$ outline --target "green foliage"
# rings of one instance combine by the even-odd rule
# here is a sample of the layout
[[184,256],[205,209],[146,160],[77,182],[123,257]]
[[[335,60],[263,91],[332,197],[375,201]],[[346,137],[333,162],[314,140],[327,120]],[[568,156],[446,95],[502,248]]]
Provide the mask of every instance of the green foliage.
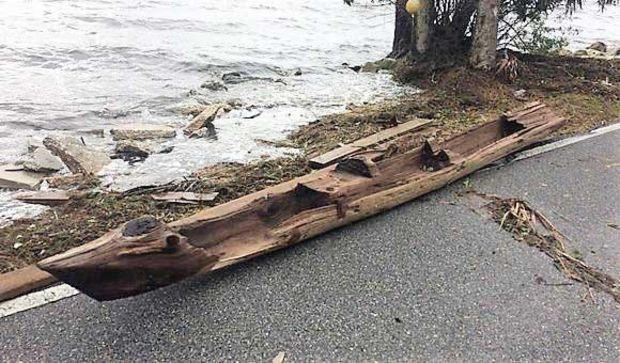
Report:
[[551,28],[546,26],[544,20],[538,19],[540,20],[533,21],[529,30],[526,30],[525,37],[526,42],[521,47],[523,51],[535,54],[558,54],[560,51],[568,46],[568,42],[567,37],[562,34],[553,33],[558,29]]
[[[568,14],[580,10],[584,0],[499,0],[498,27],[498,44],[500,49],[507,47],[534,54],[557,54],[568,45],[568,38],[575,30],[548,27],[545,23],[550,12],[563,9]],[[431,49],[427,50],[425,54],[434,59],[442,58],[433,50],[443,51],[451,57],[455,54],[466,54],[471,46],[472,42],[472,35],[475,31],[475,21],[477,0],[428,0],[431,5],[430,12],[431,21],[429,35]],[[376,5],[396,5],[397,30],[399,26],[398,11],[404,11],[405,0],[366,0],[365,3]],[[603,12],[606,5],[617,5],[620,0],[589,0],[597,2]],[[407,37],[409,32],[395,31],[395,37]],[[347,5],[358,4],[361,0],[343,0]],[[395,41],[394,46],[401,44],[415,44],[415,42]],[[403,54],[402,50],[394,48],[393,52],[397,54]],[[406,16],[404,22],[411,22]],[[403,30],[406,25],[400,25]]]
[[515,48],[521,51],[534,54],[551,55],[559,53],[568,46],[568,37],[575,34],[576,30],[569,28],[554,28],[546,25],[548,16],[546,13],[532,13],[525,19],[513,18],[512,21],[505,18],[501,19],[499,38],[500,47],[506,47]]

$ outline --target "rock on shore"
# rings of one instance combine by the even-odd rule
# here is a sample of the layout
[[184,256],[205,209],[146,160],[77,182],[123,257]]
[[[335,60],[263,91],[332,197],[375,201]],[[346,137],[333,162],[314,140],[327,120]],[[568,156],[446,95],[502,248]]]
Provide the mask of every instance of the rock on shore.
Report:
[[144,159],[154,152],[153,147],[149,144],[145,142],[141,141],[129,140],[121,140],[116,144],[115,149],[115,154],[120,157],[127,161],[135,159]]
[[72,137],[64,137],[60,138],[46,137],[42,142],[52,153],[60,158],[70,171],[76,174],[80,173],[92,175],[95,174],[112,161],[104,152],[87,148],[84,144],[77,139]]
[[607,52],[607,47],[605,43],[601,42],[596,42],[587,47],[587,49],[592,49],[603,53]]
[[206,127],[213,122],[216,117],[222,108],[225,112],[230,111],[231,107],[227,104],[220,104],[215,104],[205,107],[203,111],[195,117],[192,120],[186,127],[184,130],[185,134],[191,137],[197,135],[200,130]]
[[589,46],[584,49],[581,49],[569,54],[578,57],[594,58],[607,59],[611,59],[616,58],[620,56],[620,49],[610,48],[605,43],[599,42],[595,42]]
[[0,166],[0,188],[33,190],[37,189],[42,180],[42,176],[43,175],[26,171],[22,168],[14,165],[10,164]]
[[110,130],[113,139],[117,141],[120,140],[144,140],[164,138],[173,138],[176,136],[176,132],[174,128],[168,126],[162,125],[143,124],[137,123],[139,124],[129,124],[116,127]]
[[24,160],[22,165],[26,171],[41,173],[51,173],[56,172],[62,170],[64,166],[61,160],[55,156],[51,154],[51,152],[46,149],[42,147],[38,147]]

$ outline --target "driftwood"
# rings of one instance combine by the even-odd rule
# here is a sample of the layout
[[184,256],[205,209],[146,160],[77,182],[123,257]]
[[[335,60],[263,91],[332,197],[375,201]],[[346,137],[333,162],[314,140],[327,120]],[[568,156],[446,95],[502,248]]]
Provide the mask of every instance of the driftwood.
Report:
[[81,192],[80,194],[62,190],[56,191],[40,191],[27,193],[23,193],[16,196],[15,199],[25,203],[33,204],[37,204],[51,206],[55,206],[62,205],[68,203],[71,199],[73,197],[81,195]]
[[380,150],[354,159],[346,159],[335,165],[203,211],[184,219],[168,224],[147,216],[129,222],[96,240],[79,247],[41,261],[38,266],[97,300],[110,300],[134,295],[168,285],[193,275],[218,269],[275,250],[280,249],[333,229],[384,211],[441,187],[478,169],[544,138],[562,125],[563,121],[543,105],[533,104],[521,110],[480,126],[438,145],[427,144],[404,153],[389,154]]
[[55,277],[33,265],[6,273],[0,275],[0,302],[46,287],[57,281]]
[[417,120],[407,122],[394,127],[389,128],[370,136],[345,145],[313,158],[309,162],[309,166],[314,169],[320,169],[333,164],[345,158],[360,152],[368,148],[385,142],[396,137],[422,129],[428,126],[432,120],[415,119]]
[[204,202],[212,201],[220,194],[216,192],[212,193],[204,193],[182,192],[165,192],[167,193],[155,194],[150,197],[156,201],[171,203],[182,204],[198,204]]

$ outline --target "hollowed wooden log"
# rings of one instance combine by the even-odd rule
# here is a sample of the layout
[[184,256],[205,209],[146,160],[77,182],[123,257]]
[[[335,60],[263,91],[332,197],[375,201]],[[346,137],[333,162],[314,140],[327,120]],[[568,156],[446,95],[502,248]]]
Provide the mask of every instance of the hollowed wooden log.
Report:
[[[482,167],[544,138],[562,125],[563,120],[552,114],[546,107],[535,104],[491,122],[484,124],[434,147],[425,146],[403,153],[392,154],[385,150],[378,150],[368,158],[346,160],[318,171],[200,212],[192,216],[166,225],[150,217],[134,220],[90,243],[40,262],[39,267],[98,300],[108,300],[137,294],[170,284],[192,275],[209,272],[304,240],[333,229],[384,211],[441,187]],[[440,164],[431,171],[424,163],[429,161]]]

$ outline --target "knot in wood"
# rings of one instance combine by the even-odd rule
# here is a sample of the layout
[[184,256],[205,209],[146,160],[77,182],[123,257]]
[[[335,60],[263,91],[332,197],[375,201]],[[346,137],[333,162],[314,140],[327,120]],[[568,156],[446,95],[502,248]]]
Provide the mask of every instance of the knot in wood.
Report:
[[146,234],[152,231],[156,228],[162,223],[152,216],[143,216],[132,220],[126,223],[122,231],[122,237],[135,237]]

